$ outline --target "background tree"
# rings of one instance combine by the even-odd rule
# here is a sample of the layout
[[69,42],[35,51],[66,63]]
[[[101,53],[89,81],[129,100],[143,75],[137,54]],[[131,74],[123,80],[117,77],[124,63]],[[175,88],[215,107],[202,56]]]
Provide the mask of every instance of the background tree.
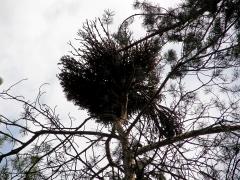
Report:
[[[120,26],[116,34],[109,31],[109,23],[112,22],[111,12],[107,11],[103,19],[85,23],[79,34],[79,46],[74,46],[70,43],[73,48],[72,54],[62,57],[60,62],[61,70],[59,77],[61,84],[68,99],[72,101],[81,108],[88,110],[89,118],[78,122],[76,126],[67,127],[62,124],[55,110],[40,102],[41,90],[35,102],[28,102],[20,97],[10,95],[11,88],[1,93],[2,101],[11,99],[24,104],[24,110],[20,119],[14,120],[1,115],[1,123],[6,128],[1,132],[2,138],[13,144],[12,148],[9,152],[0,154],[0,160],[2,164],[7,164],[10,156],[36,158],[28,164],[22,173],[32,174],[41,172],[44,176],[38,178],[108,179],[239,179],[239,173],[239,68],[240,36],[239,32],[240,18],[240,2],[236,0],[197,1],[187,0],[174,9],[167,9],[145,2],[135,2],[134,7],[142,11],[126,19]],[[131,24],[137,16],[143,17],[143,24],[146,29],[146,36],[138,40],[134,40],[131,30]],[[24,141],[11,133],[13,127],[30,137]],[[73,117],[69,117],[69,124],[73,124]],[[10,168],[15,169],[11,164]]]

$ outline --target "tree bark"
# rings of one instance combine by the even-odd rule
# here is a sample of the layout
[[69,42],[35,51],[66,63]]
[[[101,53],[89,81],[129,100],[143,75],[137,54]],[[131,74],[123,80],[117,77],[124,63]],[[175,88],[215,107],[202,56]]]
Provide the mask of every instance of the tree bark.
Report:
[[118,120],[115,122],[115,126],[120,138],[120,141],[122,149],[122,155],[123,165],[125,173],[125,180],[135,180],[135,173],[134,169],[135,163],[133,156],[133,153],[129,145],[129,141],[128,136],[124,131],[122,124],[122,121]]
[[122,154],[123,166],[125,173],[125,180],[135,180],[136,178],[134,167],[135,165],[135,161],[133,157],[133,153],[131,149],[128,137],[128,133],[124,132],[123,124],[126,123],[127,119],[127,112],[128,96],[126,95],[123,99],[121,111],[121,116],[114,121],[114,125],[119,135],[121,145],[122,149]]

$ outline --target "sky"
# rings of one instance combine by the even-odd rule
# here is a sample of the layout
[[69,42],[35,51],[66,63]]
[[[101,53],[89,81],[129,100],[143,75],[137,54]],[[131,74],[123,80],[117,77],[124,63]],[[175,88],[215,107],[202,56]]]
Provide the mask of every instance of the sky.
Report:
[[[133,0],[103,0],[99,1],[89,0],[23,0],[0,0],[0,63],[0,75],[3,79],[3,83],[0,87],[0,91],[6,89],[13,84],[23,79],[27,78],[27,80],[19,84],[13,89],[13,93],[17,95],[22,95],[31,100],[37,95],[39,87],[44,83],[49,83],[42,88],[48,93],[42,98],[51,106],[59,105],[60,111],[72,111],[77,110],[71,102],[67,102],[65,98],[56,76],[59,72],[59,68],[57,64],[62,56],[68,53],[71,49],[67,42],[74,41],[78,30],[86,19],[92,20],[102,15],[105,9],[110,9],[115,12],[114,23],[117,26],[127,17],[135,12],[132,7]],[[170,6],[177,3],[170,1],[159,0],[154,2],[156,2],[163,6]],[[9,107],[0,105],[0,112],[9,112]]]
[[[76,119],[76,125],[87,117],[86,111],[80,111],[78,107],[74,106],[72,102],[67,101],[58,80],[57,75],[60,72],[57,64],[62,56],[68,54],[71,49],[67,42],[72,41],[77,37],[77,32],[86,20],[92,20],[103,15],[104,10],[109,9],[115,12],[113,25],[117,28],[124,19],[136,12],[132,6],[134,0],[51,0],[0,0],[0,78],[4,79],[0,87],[0,92],[7,89],[14,84],[24,79],[27,79],[12,88],[10,92],[14,95],[23,96],[26,101],[33,102],[38,95],[39,87],[45,83],[49,85],[44,85],[41,89],[46,92],[41,98],[42,102],[53,108],[56,106],[56,111],[65,126],[69,126],[68,114]],[[15,101],[4,100],[0,98],[0,113],[13,120],[19,117],[22,111],[22,104]],[[154,0],[154,2],[159,4],[164,7],[170,7],[176,4],[176,0],[169,1],[161,0]],[[8,152],[11,148],[5,145],[1,152]],[[135,28],[135,32],[140,34],[140,26]],[[17,133],[14,129],[11,133]],[[5,127],[0,126],[0,130]]]

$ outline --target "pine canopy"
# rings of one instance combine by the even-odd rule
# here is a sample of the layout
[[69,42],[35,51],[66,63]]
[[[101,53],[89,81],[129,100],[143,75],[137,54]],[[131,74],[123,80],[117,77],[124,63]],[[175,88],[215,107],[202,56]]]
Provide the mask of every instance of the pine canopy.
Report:
[[[122,51],[118,50],[131,43],[131,37],[126,30],[120,31],[116,34],[110,35],[105,31],[105,36],[100,35],[99,31],[96,26],[96,21],[91,24],[87,23],[79,33],[81,48],[77,49],[77,54],[72,57],[68,55],[61,58],[60,63],[62,67],[59,76],[60,81],[68,100],[73,101],[75,105],[79,106],[80,108],[88,110],[89,114],[95,117],[100,122],[109,123],[120,117],[126,106],[128,117],[131,117],[143,109],[143,108],[156,93],[159,79],[158,74],[160,70],[157,65],[159,60],[159,52],[161,48],[161,41],[157,38],[149,39],[131,48]],[[143,112],[143,117],[154,119],[159,122],[160,120],[162,135],[171,136],[175,135],[175,118],[172,112],[168,109],[160,107],[156,105],[161,99],[161,95],[158,95],[152,103],[152,105]]]
[[[83,109],[87,109],[91,115],[96,117],[102,121],[110,121],[120,116],[124,102],[128,98],[128,114],[132,115],[141,109],[147,101],[146,96],[150,97],[155,93],[158,83],[158,79],[156,71],[157,58],[160,47],[159,38],[151,39],[144,42],[125,51],[119,52],[118,50],[123,46],[123,41],[116,36],[109,36],[103,37],[97,34],[97,29],[93,27],[85,26],[84,30],[79,32],[82,47],[78,51],[78,56],[74,57],[68,56],[62,56],[61,61],[62,69],[59,78],[66,94],[67,98]],[[126,43],[130,43],[130,38],[128,38]]]

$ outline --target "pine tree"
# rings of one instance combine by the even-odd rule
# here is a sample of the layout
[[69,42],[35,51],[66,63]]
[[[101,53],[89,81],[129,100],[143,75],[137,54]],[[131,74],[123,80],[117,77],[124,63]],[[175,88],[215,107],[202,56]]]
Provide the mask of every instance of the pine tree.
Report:
[[[175,8],[166,9],[156,4],[136,1],[134,7],[141,11],[125,19],[120,25],[116,32],[110,31],[113,13],[107,9],[102,20],[87,21],[78,33],[77,45],[70,44],[74,51],[69,55],[64,56],[59,60],[60,72],[58,77],[68,100],[80,108],[88,111],[89,117],[84,120],[75,119],[69,115],[69,126],[64,125],[55,110],[40,102],[41,91],[35,102],[30,102],[18,96],[12,96],[7,90],[0,93],[1,100],[13,100],[24,104],[24,111],[18,121],[2,116],[0,122],[7,128],[0,132],[2,142],[7,138],[14,144],[9,152],[0,154],[0,163],[8,162],[9,156],[20,157],[29,157],[27,163],[19,169],[24,173],[31,175],[41,175],[45,178],[80,179],[123,179],[127,180],[142,179],[239,179],[240,143],[240,113],[239,85],[240,63],[240,0],[185,0]],[[145,36],[136,38],[130,24],[139,23],[134,21],[136,17],[141,17],[143,26],[146,31]],[[10,126],[29,134],[24,141],[9,130]],[[11,171],[11,167],[1,166],[1,172],[7,177]],[[32,151],[25,151],[30,146]],[[23,161],[16,161],[18,166]]]

